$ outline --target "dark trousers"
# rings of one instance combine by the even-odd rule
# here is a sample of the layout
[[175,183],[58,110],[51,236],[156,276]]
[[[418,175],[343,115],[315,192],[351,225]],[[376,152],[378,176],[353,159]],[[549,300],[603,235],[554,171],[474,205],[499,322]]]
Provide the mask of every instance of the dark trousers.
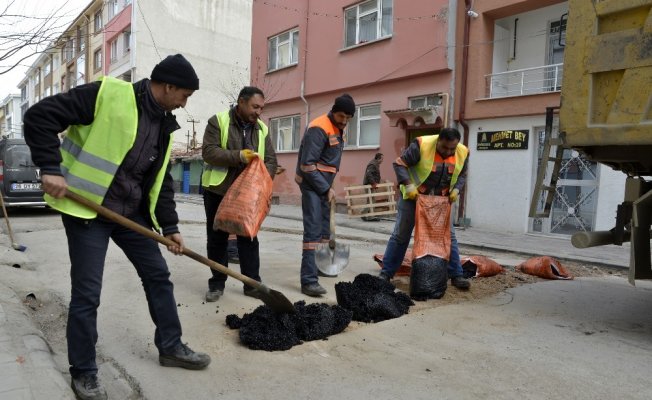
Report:
[[315,248],[318,243],[330,239],[330,206],[326,195],[320,195],[312,190],[301,187],[302,199],[303,229],[303,243],[302,258],[300,276],[301,284],[304,285],[318,282],[318,272],[315,260]]
[[[75,378],[83,374],[97,373],[95,345],[97,341],[97,309],[99,305],[106,254],[110,238],[120,247],[134,266],[141,280],[148,304],[150,315],[155,325],[154,342],[160,352],[171,352],[180,341],[182,331],[168,268],[158,246],[157,242],[118,224],[100,219],[90,220],[83,220],[63,214],[62,218],[68,241],[69,254],[71,262],[71,297],[68,316],[67,333],[68,356],[71,376]],[[137,217],[132,219],[143,226],[147,226],[143,217]]]
[[[208,258],[218,263],[228,267],[228,239],[229,233],[221,230],[213,231],[213,226],[215,215],[223,197],[207,190],[203,193],[206,218],[207,252]],[[252,239],[247,237],[237,236],[237,246],[240,263],[240,269],[242,274],[260,282],[261,280],[259,273],[260,266],[259,251],[259,242],[256,236]],[[208,281],[209,290],[224,290],[227,275],[212,269],[211,268],[212,276]],[[245,289],[249,289],[249,285],[244,285]]]

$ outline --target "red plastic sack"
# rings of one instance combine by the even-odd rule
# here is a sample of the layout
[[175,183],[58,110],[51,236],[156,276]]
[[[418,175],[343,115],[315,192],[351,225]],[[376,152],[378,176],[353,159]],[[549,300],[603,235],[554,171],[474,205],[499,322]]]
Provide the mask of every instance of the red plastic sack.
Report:
[[495,261],[485,256],[479,255],[472,255],[472,256],[461,257],[461,264],[463,269],[465,273],[465,277],[467,277],[467,269],[470,271],[473,268],[467,268],[467,263],[472,264],[475,268],[475,273],[470,276],[479,277],[488,277],[497,275],[505,272],[503,267]]
[[257,234],[262,223],[270,209],[273,186],[273,182],[261,158],[255,158],[235,180],[225,195],[221,202],[214,219],[213,229],[225,231],[240,236],[248,237],[253,239]]
[[418,195],[416,202],[415,225],[413,253],[415,259],[428,255],[438,257],[448,261],[450,257],[451,242],[450,219],[451,207],[447,196]]
[[555,258],[547,256],[542,256],[540,257],[533,257],[522,263],[517,266],[516,270],[532,275],[547,279],[570,280],[574,278],[567,269]]
[[[395,274],[397,276],[410,276],[411,272],[413,257],[411,249],[407,249],[406,253],[402,262],[399,268]],[[384,254],[374,254],[373,257],[374,261],[376,261],[381,269],[383,268],[383,260]]]

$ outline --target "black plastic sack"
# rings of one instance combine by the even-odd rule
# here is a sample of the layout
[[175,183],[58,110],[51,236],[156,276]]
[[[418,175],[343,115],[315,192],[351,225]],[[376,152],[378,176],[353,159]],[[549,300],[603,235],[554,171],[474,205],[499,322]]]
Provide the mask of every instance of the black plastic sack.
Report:
[[410,297],[415,300],[420,301],[424,301],[430,299],[438,299],[444,296],[447,286],[447,261],[441,258],[433,256],[424,256],[413,260],[410,281]]

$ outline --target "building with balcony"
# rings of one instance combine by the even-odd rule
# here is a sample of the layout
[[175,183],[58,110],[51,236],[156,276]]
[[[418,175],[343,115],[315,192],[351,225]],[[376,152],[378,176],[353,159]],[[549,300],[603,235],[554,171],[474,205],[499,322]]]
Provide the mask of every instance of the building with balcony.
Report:
[[[175,112],[181,128],[175,133],[174,142],[180,148],[199,146],[203,126],[210,116],[233,101],[234,81],[245,86],[249,81],[249,63],[251,51],[251,16],[252,0],[235,0],[227,2],[207,2],[192,0],[184,3],[149,0],[92,0],[48,50],[39,56],[18,86],[21,91],[21,106],[23,110],[43,98],[95,80],[104,75],[113,76],[133,83],[149,76],[154,66],[168,55],[181,53],[191,62],[200,79],[200,88],[189,100],[186,108]],[[200,172],[193,178],[199,181]]]
[[261,118],[268,123],[280,165],[286,168],[286,173],[276,176],[274,183],[274,195],[283,203],[300,203],[300,193],[294,178],[300,140],[307,124],[313,119],[329,111],[335,98],[343,93],[350,93],[356,102],[357,110],[346,131],[346,144],[340,170],[333,185],[339,201],[343,201],[344,187],[362,184],[366,164],[379,152],[383,152],[386,161],[381,165],[381,178],[395,182],[392,162],[415,136],[438,132],[441,127],[452,123],[450,109],[454,64],[455,18],[457,1],[437,0],[373,0],[353,1],[347,0],[315,1],[289,0],[282,2],[254,2],[251,65],[251,83],[266,92],[266,106]]
[[0,103],[0,138],[21,138],[22,134],[21,130],[22,120],[20,96],[19,94],[8,94]]
[[[459,23],[457,30],[459,49],[457,54],[455,118],[463,128],[465,141],[471,150],[469,178],[460,217],[464,217],[473,226],[496,231],[525,232],[566,235],[579,230],[611,229],[615,216],[613,211],[622,198],[624,177],[608,168],[589,161],[575,151],[565,150],[550,218],[529,218],[528,213],[543,151],[546,107],[559,107],[563,79],[564,51],[568,2],[555,0],[528,1],[524,0],[499,0],[484,2],[466,0],[457,12]],[[558,130],[558,119],[555,114],[552,125],[554,135]]]

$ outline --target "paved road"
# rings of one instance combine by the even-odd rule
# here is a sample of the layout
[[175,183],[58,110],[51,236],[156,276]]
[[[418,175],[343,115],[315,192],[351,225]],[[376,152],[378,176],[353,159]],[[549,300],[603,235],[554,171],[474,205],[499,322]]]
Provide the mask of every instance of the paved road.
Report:
[[[584,278],[569,282],[544,282],[510,289],[494,297],[439,308],[436,301],[418,304],[408,316],[376,324],[352,324],[345,332],[326,341],[304,343],[284,352],[249,351],[238,343],[237,333],[223,326],[226,314],[251,312],[260,303],[241,294],[241,285],[229,278],[225,297],[213,305],[202,302],[209,271],[192,260],[167,254],[184,329],[184,338],[193,348],[209,352],[214,360],[207,371],[195,372],[158,367],[152,339],[153,330],[140,284],[132,267],[114,245],[109,248],[99,320],[100,375],[112,398],[277,399],[339,399],[343,398],[384,399],[468,399],[484,398],[523,399],[576,398],[581,399],[652,398],[647,372],[652,360],[652,284],[643,281],[633,288],[622,278]],[[39,213],[38,221],[24,216],[11,220],[19,242],[29,248],[24,254],[10,249],[0,255],[0,369],[0,399],[32,399],[71,398],[62,330],[70,287],[64,236],[58,217]],[[301,231],[296,208],[284,208],[284,216],[276,206],[260,234],[264,263],[263,279],[294,301],[306,299],[298,289],[299,236],[292,235]],[[333,285],[340,280],[351,280],[357,273],[378,271],[369,255],[383,251],[391,221],[358,228],[338,215],[341,234],[351,246],[351,266],[337,279],[321,279],[329,293],[322,301],[335,304]],[[183,234],[189,247],[203,253],[204,245],[203,209],[191,201],[179,204]],[[53,353],[44,350],[43,334],[25,319],[27,312],[22,300],[29,291],[36,294]],[[561,254],[560,244],[542,238],[536,242],[549,253]],[[488,234],[495,243],[518,244],[519,240]],[[0,247],[8,249],[9,242],[3,234]],[[527,248],[509,257],[516,261]],[[473,237],[473,228],[463,232]]]

